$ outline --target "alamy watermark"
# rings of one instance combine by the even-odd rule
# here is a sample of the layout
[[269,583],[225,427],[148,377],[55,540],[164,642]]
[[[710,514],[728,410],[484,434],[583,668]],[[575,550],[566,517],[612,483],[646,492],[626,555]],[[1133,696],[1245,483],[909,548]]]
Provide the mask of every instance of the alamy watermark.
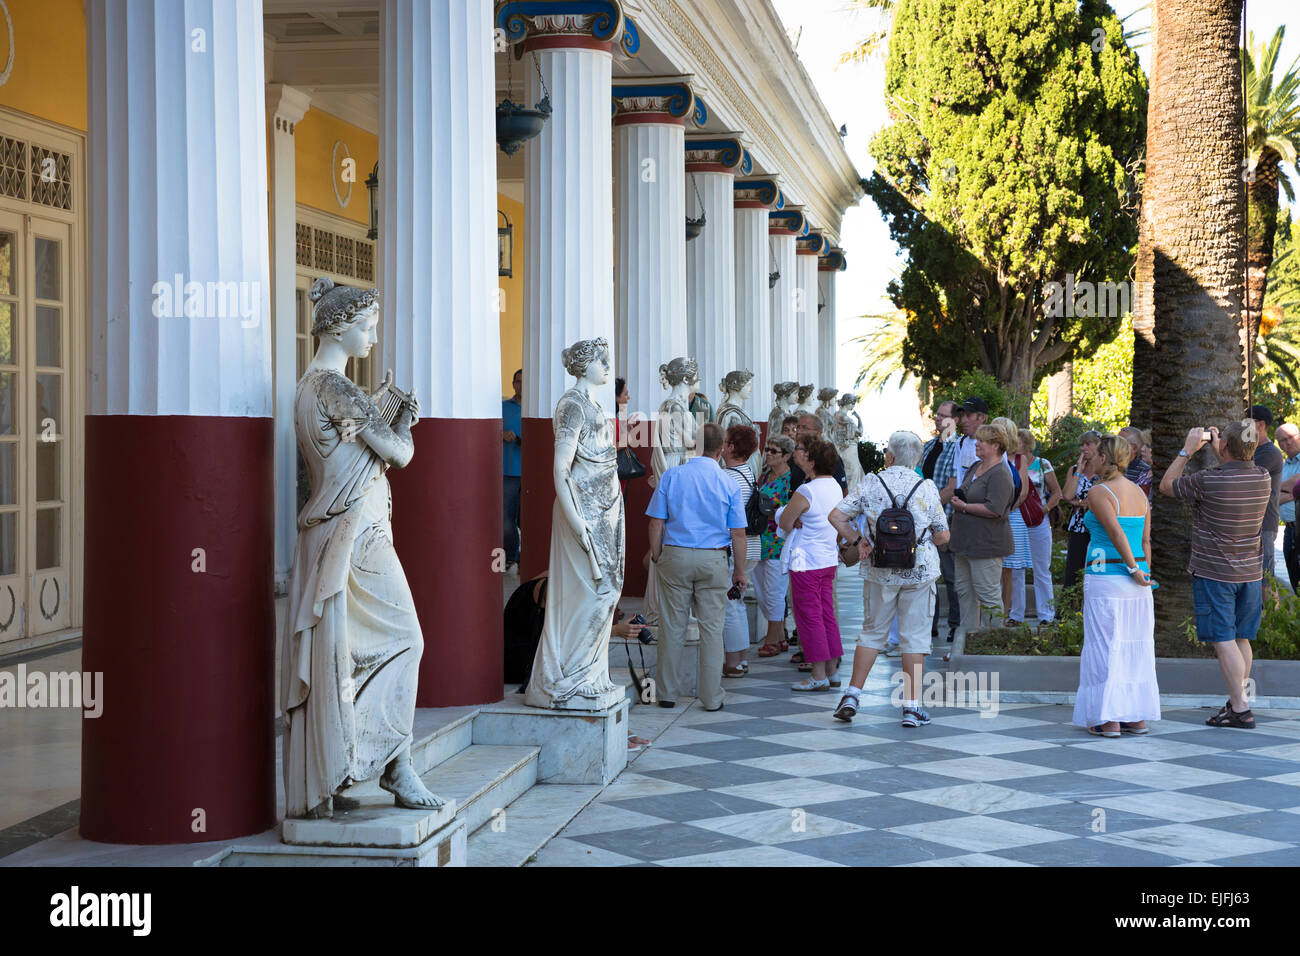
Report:
[[152,285],[151,292],[154,297],[152,313],[155,318],[190,318],[215,319],[239,317],[242,328],[253,328],[259,324],[261,313],[261,283],[256,281],[185,281],[183,274],[176,273],[171,280],[159,280]]
[[100,718],[103,710],[103,672],[28,672],[25,664],[18,664],[15,672],[0,670],[0,708],[82,708],[86,719]]
[[1132,305],[1137,296],[1138,286],[1137,282],[1094,282],[1087,280],[1077,280],[1075,275],[1067,274],[1064,283],[1053,281],[1045,282],[1043,288],[1044,296],[1043,313],[1046,317],[1059,318],[1119,318],[1132,312]]
[[[919,700],[922,705],[937,708],[946,706],[979,710],[981,717],[992,718],[997,716],[999,709],[999,673],[995,671],[963,672],[958,671],[945,673],[929,672],[924,675]],[[890,677],[894,688],[891,694],[891,705],[901,706],[904,698],[903,685],[904,676],[902,671],[897,671]]]

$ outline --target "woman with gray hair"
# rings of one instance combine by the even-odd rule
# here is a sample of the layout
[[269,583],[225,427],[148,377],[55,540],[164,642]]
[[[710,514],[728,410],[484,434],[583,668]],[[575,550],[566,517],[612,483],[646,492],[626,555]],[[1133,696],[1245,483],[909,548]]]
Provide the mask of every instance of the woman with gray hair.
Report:
[[[903,664],[903,727],[916,727],[930,723],[931,717],[920,705],[922,661],[931,649],[931,627],[940,567],[937,547],[949,541],[949,530],[937,489],[931,480],[916,475],[923,445],[919,437],[908,431],[896,431],[889,438],[884,471],[866,476],[829,514],[829,521],[847,541],[859,547],[859,570],[863,580],[864,625],[855,654],[851,683],[833,716],[847,722],[857,713],[860,694],[878,654],[886,650],[895,617],[898,622],[898,638]],[[899,555],[893,548],[882,550],[881,512],[902,507],[910,513],[916,544],[913,555]],[[859,534],[853,523],[861,516],[866,518],[867,534]]]

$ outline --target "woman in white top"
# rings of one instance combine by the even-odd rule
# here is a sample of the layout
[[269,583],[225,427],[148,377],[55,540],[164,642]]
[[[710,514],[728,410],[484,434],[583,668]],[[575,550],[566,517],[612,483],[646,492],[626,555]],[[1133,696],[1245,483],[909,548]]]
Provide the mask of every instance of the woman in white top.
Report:
[[[722,464],[727,474],[740,488],[743,505],[747,506],[752,494],[756,493],[756,480],[747,462],[758,448],[757,435],[752,425],[734,424],[727,429],[724,442]],[[727,600],[723,633],[724,663],[722,677],[734,678],[745,677],[749,671],[745,657],[751,643],[743,593],[739,598]],[[747,580],[754,581],[754,570],[760,561],[761,535],[747,535],[743,564]],[[732,568],[734,572],[735,559],[733,555]]]
[[826,691],[841,685],[837,675],[842,655],[842,644],[835,613],[834,586],[838,562],[838,532],[829,522],[829,512],[841,502],[844,493],[833,476],[839,456],[831,442],[808,435],[796,441],[794,462],[808,478],[796,489],[789,503],[777,513],[778,526],[788,535],[782,551],[782,562],[789,570],[792,605],[804,655],[812,670],[810,679],[791,685],[794,691]]

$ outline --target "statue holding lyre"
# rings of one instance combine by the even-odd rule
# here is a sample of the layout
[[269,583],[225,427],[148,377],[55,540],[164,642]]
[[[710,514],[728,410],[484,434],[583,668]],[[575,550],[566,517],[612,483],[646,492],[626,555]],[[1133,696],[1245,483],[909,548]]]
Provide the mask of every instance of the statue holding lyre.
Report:
[[567,371],[578,381],[560,397],[554,412],[555,449],[553,470],[556,494],[553,506],[548,587],[544,623],[525,697],[526,704],[549,709],[605,710],[623,698],[623,690],[608,678],[608,645],[615,609],[622,590],[624,574],[624,514],[612,428],[596,397],[598,389],[609,380],[610,362],[606,339],[580,340],[562,351],[562,360]]
[[414,454],[411,427],[418,419],[418,400],[393,386],[391,371],[374,395],[367,395],[343,374],[349,359],[367,357],[376,342],[378,292],[334,285],[327,277],[312,285],[313,333],[319,340],[318,349],[297,387],[294,406],[297,443],[309,476],[311,494],[300,514],[282,651],[281,688],[285,727],[283,768],[287,817],[323,817],[356,804],[342,793],[348,786],[377,777],[399,807],[431,811],[443,805],[422,783],[411,760],[417,674],[423,647],[422,633],[408,584],[392,542],[391,496],[385,471],[406,466]]

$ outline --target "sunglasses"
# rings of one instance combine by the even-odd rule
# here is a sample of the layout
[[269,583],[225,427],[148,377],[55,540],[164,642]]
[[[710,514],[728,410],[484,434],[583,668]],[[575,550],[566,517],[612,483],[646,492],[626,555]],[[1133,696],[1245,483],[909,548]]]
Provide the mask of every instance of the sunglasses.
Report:
[[765,451],[768,454],[784,454],[784,452],[777,448],[766,448]]

